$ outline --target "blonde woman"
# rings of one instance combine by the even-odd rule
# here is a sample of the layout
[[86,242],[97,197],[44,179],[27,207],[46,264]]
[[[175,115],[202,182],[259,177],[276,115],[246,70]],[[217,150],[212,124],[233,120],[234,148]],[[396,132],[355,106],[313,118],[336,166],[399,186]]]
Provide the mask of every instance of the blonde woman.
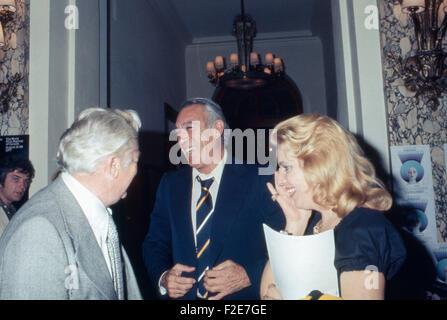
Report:
[[[341,296],[344,299],[385,299],[386,281],[394,276],[405,260],[406,252],[402,241],[397,231],[382,213],[392,206],[392,198],[376,175],[373,165],[365,157],[355,138],[335,121],[327,117],[316,114],[310,115],[303,114],[292,118],[277,125],[272,133],[272,143],[276,143],[278,148],[278,169],[275,175],[275,186],[267,184],[273,198],[277,201],[283,210],[286,220],[286,231],[293,235],[306,235],[320,233],[334,228],[336,250],[334,263],[338,273]],[[267,262],[261,282],[261,297],[265,299],[281,299],[280,293],[275,286],[270,265]],[[365,285],[372,276],[379,280],[372,286]],[[366,268],[371,269],[372,265],[373,273],[365,272]]]

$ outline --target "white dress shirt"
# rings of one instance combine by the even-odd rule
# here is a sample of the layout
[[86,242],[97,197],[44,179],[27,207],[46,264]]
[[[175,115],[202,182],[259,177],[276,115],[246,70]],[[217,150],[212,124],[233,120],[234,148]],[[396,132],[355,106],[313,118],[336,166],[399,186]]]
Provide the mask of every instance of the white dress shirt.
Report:
[[108,223],[112,217],[112,213],[111,209],[105,207],[103,203],[90,191],[72,176],[64,171],[61,175],[62,180],[73,195],[80,206],[87,219],[96,239],[97,242],[102,252],[110,274],[113,278],[112,274],[111,263],[106,243],[108,227]]

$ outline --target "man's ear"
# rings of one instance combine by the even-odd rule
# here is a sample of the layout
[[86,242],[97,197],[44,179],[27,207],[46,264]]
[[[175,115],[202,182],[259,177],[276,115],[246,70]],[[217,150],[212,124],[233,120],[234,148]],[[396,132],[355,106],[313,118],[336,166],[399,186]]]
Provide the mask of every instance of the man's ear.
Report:
[[223,121],[221,120],[216,120],[214,124],[215,129],[219,131],[219,133],[221,137],[224,133],[225,126]]
[[121,163],[120,159],[116,155],[112,155],[106,159],[106,169],[112,178],[116,179],[119,175],[120,167],[121,167]]

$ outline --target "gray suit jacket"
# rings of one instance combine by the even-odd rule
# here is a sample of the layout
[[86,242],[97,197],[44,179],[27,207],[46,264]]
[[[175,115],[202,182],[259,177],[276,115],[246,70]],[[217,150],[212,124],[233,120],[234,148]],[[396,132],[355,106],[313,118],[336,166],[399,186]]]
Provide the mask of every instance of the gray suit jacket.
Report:
[[[87,219],[77,202],[60,177],[47,187],[40,191],[24,204],[15,217],[7,226],[0,240],[0,299],[53,299],[57,300],[74,299],[92,299],[96,300],[117,299],[112,280],[102,253]],[[122,247],[127,299],[141,299],[141,295],[130,263],[126,253]]]

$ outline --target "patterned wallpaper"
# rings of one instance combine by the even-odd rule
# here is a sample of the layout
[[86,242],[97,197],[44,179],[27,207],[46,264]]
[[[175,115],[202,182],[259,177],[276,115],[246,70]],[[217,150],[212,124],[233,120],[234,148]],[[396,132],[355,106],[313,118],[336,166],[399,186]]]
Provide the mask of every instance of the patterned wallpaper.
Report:
[[[0,106],[0,132],[0,136],[23,135],[28,134],[29,122],[29,92],[28,88],[29,68],[29,0],[16,0],[16,6],[17,10],[13,21],[9,22],[4,28],[4,36],[6,45],[0,49],[0,103],[1,103],[5,86],[7,83],[15,78],[21,79],[17,84],[16,96],[11,98],[10,102]],[[7,109],[6,113],[4,109]]]
[[415,94],[406,89],[398,73],[394,70],[397,62],[391,57],[396,56],[405,58],[417,50],[412,23],[406,14],[402,13],[400,5],[395,3],[391,0],[379,0],[381,37],[386,104],[387,108],[390,146],[425,145],[430,145],[436,212],[436,221],[438,233],[438,241],[447,242],[447,201],[446,162],[444,152],[444,145],[447,141],[447,95],[443,96],[436,112],[425,106],[422,100],[417,101]]

